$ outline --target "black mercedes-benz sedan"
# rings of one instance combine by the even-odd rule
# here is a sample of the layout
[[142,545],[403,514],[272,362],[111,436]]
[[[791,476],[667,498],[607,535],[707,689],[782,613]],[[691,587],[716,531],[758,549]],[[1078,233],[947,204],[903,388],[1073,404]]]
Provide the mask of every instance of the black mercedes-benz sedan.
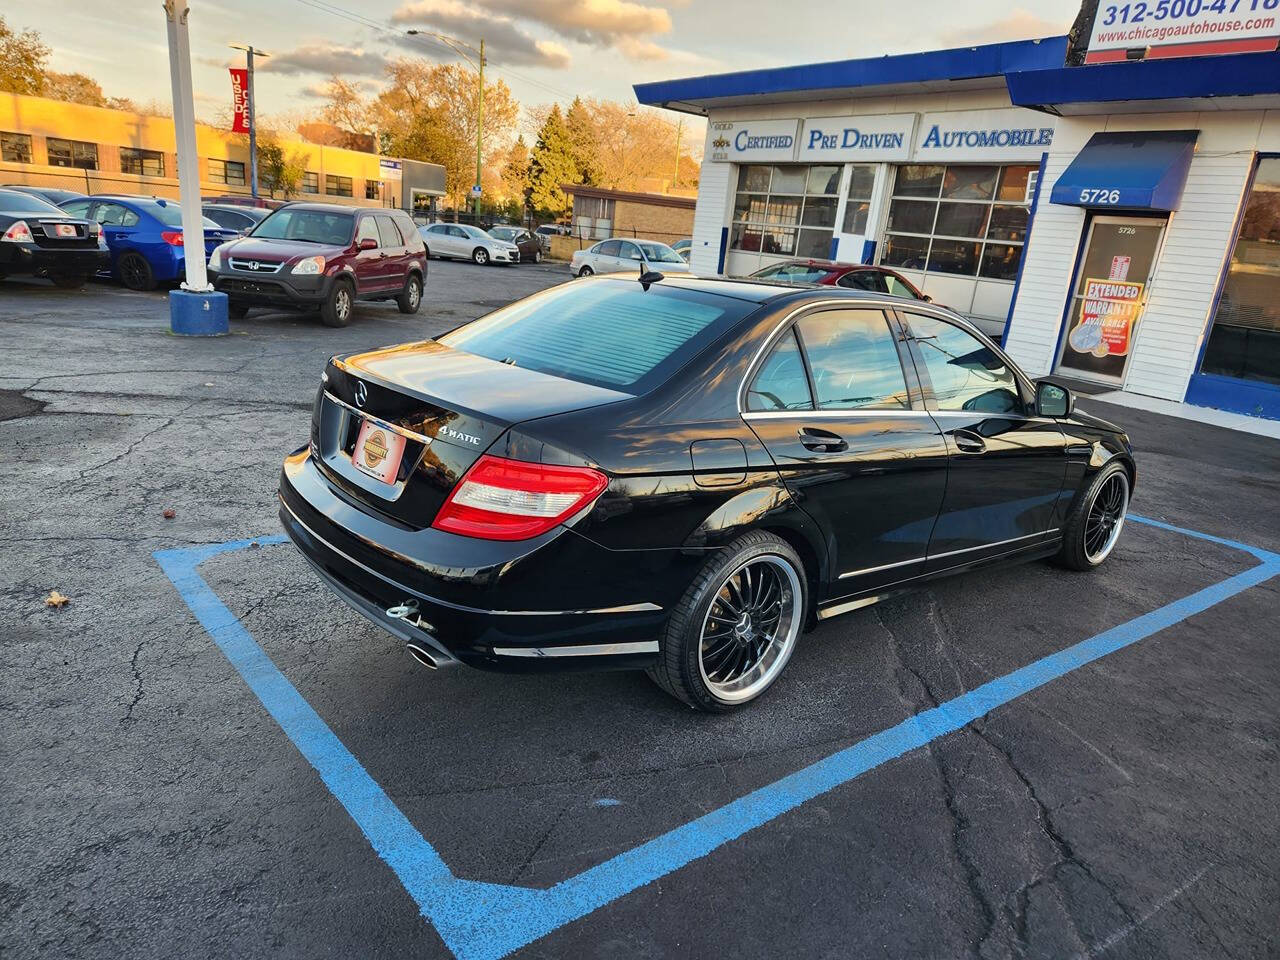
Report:
[[805,628],[929,580],[989,564],[1051,556],[1075,571],[1097,567],[1113,552],[1136,478],[1131,446],[1121,429],[1075,409],[1070,390],[1047,380],[1032,383],[985,335],[944,307],[857,291],[648,276],[577,280],[516,302],[440,337],[330,360],[315,400],[310,442],[285,460],[280,486],[281,517],[288,534],[326,582],[354,608],[402,639],[419,662],[515,670],[576,667],[644,668],[668,692],[700,710],[724,711],[752,701],[777,681]]

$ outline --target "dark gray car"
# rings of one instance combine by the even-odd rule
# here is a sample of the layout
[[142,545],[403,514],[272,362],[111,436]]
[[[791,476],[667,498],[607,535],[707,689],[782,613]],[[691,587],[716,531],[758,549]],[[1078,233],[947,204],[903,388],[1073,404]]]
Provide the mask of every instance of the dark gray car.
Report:
[[516,245],[520,252],[519,262],[541,262],[543,255],[542,245],[538,238],[522,227],[499,225],[493,227],[488,231],[490,235],[496,238]]

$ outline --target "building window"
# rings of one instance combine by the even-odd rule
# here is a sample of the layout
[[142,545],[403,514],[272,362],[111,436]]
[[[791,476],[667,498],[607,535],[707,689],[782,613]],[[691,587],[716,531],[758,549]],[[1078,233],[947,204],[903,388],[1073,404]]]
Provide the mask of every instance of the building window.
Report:
[[615,213],[616,201],[612,199],[574,195],[573,202],[573,220],[574,234],[581,239],[606,239],[612,236]]
[[853,165],[851,169],[851,174],[847,193],[842,232],[849,234],[865,235],[867,231],[870,204],[876,169],[874,165]]
[[882,264],[910,269],[1011,281],[1015,280],[1026,237],[1030,197],[1038,167],[1026,165],[997,166],[919,165],[898,166],[887,222]]
[[788,256],[823,258],[829,256],[834,230],[841,167],[834,165],[809,166],[803,165],[745,165],[740,168],[730,236],[730,248],[734,250]]
[[303,175],[301,183],[301,190],[305,193],[317,194],[320,192],[319,177],[319,173],[307,171]]
[[1201,372],[1280,385],[1280,157],[1260,159],[1208,340]]
[[121,172],[129,174],[145,176],[161,177],[165,176],[164,163],[164,156],[161,152],[134,148],[121,147],[119,152],[120,156]]
[[98,170],[97,144],[92,143],[54,138],[48,138],[46,142],[49,166],[72,167],[89,170]]
[[365,180],[365,199],[370,200],[378,200],[381,196],[382,182],[378,180]]
[[325,182],[325,194],[330,196],[353,197],[353,181],[351,177],[345,177],[333,175],[326,175]]
[[245,173],[245,164],[241,162],[209,158],[208,163],[208,178],[210,182],[233,185],[242,185],[246,184]]
[[30,135],[5,132],[0,134],[0,159],[7,162],[28,164],[32,162],[32,143]]

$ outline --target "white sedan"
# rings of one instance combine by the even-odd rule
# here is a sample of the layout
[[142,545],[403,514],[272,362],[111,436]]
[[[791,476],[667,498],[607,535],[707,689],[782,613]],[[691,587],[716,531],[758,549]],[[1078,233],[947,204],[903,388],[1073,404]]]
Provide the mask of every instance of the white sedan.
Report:
[[608,239],[600,242],[585,250],[576,251],[571,258],[570,271],[575,276],[589,276],[596,273],[629,272],[689,273],[691,267],[671,247],[659,242],[646,240]]
[[515,244],[495,238],[478,227],[468,224],[436,222],[418,229],[426,247],[428,257],[469,259],[480,265],[486,265],[492,262],[516,263],[520,260],[518,248]]

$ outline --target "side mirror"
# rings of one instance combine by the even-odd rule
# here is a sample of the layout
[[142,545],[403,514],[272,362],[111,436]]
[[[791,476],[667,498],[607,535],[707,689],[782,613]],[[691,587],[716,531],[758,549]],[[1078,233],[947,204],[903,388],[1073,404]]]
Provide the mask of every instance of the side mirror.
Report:
[[358,249],[365,250],[376,249],[378,246],[378,241],[369,237],[361,239],[358,243]]
[[929,295],[925,294],[922,298],[923,302],[930,303],[934,302],[933,298]]
[[1038,380],[1036,384],[1036,405],[1037,413],[1041,416],[1057,418],[1069,417],[1073,412],[1075,399],[1073,393],[1066,387],[1048,380]]

